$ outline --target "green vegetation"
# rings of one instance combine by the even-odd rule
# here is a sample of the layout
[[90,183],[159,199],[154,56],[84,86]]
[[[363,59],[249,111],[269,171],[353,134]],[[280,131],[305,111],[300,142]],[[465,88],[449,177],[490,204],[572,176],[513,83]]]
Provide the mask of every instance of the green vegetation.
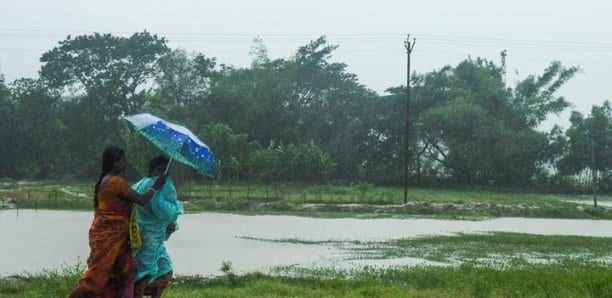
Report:
[[[179,195],[188,212],[212,211],[251,214],[288,214],[318,217],[407,217],[422,216],[440,218],[476,218],[503,216],[558,218],[587,218],[612,219],[612,208],[594,208],[589,206],[565,201],[581,197],[551,195],[532,193],[504,192],[479,189],[456,189],[410,188],[410,202],[403,206],[403,189],[396,187],[381,187],[366,183],[346,185],[306,185],[295,183],[272,184],[268,185],[241,183],[196,183],[188,182],[179,186]],[[91,210],[92,187],[90,183],[45,181],[47,182],[26,183],[6,182],[0,186],[0,201],[10,200],[17,208]],[[611,197],[599,196],[600,201],[610,201]]]
[[575,236],[543,235],[524,234],[519,233],[495,232],[483,234],[470,234],[462,233],[455,236],[436,236],[397,240],[381,243],[363,243],[350,249],[359,257],[378,258],[416,257],[434,261],[455,263],[456,262],[502,266],[526,264],[537,262],[556,262],[564,260],[582,261],[586,262],[597,261],[612,263],[612,238]]
[[312,271],[300,277],[288,277],[253,274],[240,276],[232,285],[224,278],[179,280],[180,286],[175,287],[168,293],[168,297],[338,297],[503,297],[514,296],[591,297],[606,297],[612,293],[612,269],[600,266],[567,264],[558,265],[536,265],[521,269],[508,269],[500,270],[470,266],[450,267],[419,267],[403,269],[389,269],[385,270],[369,269],[355,272],[327,271]]
[[381,242],[322,240],[316,241],[297,239],[270,239],[243,237],[241,238],[259,241],[321,245],[333,245],[344,250],[348,259],[392,259],[406,257],[410,257],[451,264],[469,264],[481,266],[496,267],[523,266],[532,264],[569,262],[584,263],[595,263],[608,264],[612,263],[612,238],[579,236],[553,235],[537,235],[520,233],[498,232],[491,233],[460,233],[456,235],[409,238]]
[[[230,278],[226,276],[212,277],[184,276],[176,278],[165,297],[527,297],[610,297],[612,293],[612,268],[608,266],[568,262],[551,264],[529,265],[518,268],[513,267],[498,269],[466,265],[455,267],[422,267],[387,269],[367,269],[356,271],[321,270],[302,270],[300,276],[267,275],[260,273],[251,273]],[[0,284],[0,297],[63,297],[75,285],[79,273],[70,270],[66,272],[45,272],[29,275],[4,278]]]
[[75,285],[82,272],[82,268],[78,266],[73,268],[65,268],[61,271],[49,270],[45,270],[35,274],[15,275],[0,278],[0,297],[65,297]]
[[[332,59],[339,45],[330,44],[324,36],[316,37],[300,46],[288,57],[270,57],[262,39],[254,40],[251,65],[237,68],[202,53],[173,49],[164,37],[142,31],[126,36],[99,33],[79,35],[60,40],[40,56],[39,78],[22,78],[8,83],[0,73],[0,118],[7,124],[0,127],[0,136],[14,144],[0,148],[0,178],[33,179],[57,178],[84,179],[99,176],[99,157],[104,145],[114,144],[126,149],[131,170],[143,172],[148,158],[159,152],[139,135],[131,132],[120,116],[148,112],[189,128],[212,148],[218,158],[218,179],[224,182],[235,181],[323,183],[330,181],[360,181],[388,185],[402,185],[404,154],[406,87],[390,86],[382,95],[363,85],[344,63]],[[548,117],[568,110],[572,105],[557,92],[579,72],[579,68],[554,61],[537,74],[524,74],[522,79],[512,83],[505,82],[506,55],[503,51],[500,63],[469,55],[458,63],[415,74],[411,77],[410,156],[408,163],[411,185],[430,186],[474,186],[524,188],[570,192],[595,190],[612,191],[612,156],[607,153],[612,145],[612,105],[606,102],[593,108],[588,116],[573,111],[568,129],[556,127],[547,133],[538,129]],[[189,178],[198,177],[191,171]]]
[[32,209],[47,209],[70,210],[90,210],[93,205],[92,187],[90,183],[45,181],[46,182],[5,182],[0,185],[0,201],[7,201],[10,203],[15,204],[17,208]]

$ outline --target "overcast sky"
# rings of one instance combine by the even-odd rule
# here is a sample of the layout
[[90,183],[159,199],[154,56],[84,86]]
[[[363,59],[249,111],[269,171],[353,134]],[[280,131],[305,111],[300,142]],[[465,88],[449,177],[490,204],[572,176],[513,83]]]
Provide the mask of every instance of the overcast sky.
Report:
[[[55,46],[68,35],[90,34],[96,32],[127,36],[138,31],[146,30],[167,38],[171,47],[200,52],[217,58],[219,62],[241,67],[250,65],[249,52],[254,38],[260,35],[268,49],[270,58],[289,57],[300,46],[321,35],[327,35],[329,42],[340,46],[333,57],[334,61],[346,63],[350,72],[357,74],[361,83],[382,94],[386,88],[405,84],[406,58],[403,43],[408,33],[417,40],[412,56],[412,70],[421,73],[432,71],[448,64],[455,65],[469,55],[499,62],[499,52],[507,49],[508,85],[531,74],[540,74],[551,61],[558,60],[567,66],[578,65],[583,70],[559,92],[574,105],[572,109],[588,114],[593,104],[600,105],[606,100],[612,100],[612,1],[608,0],[494,0],[429,0],[425,1],[299,0],[235,0],[213,1],[194,0],[100,1],[66,0],[1,0],[0,5],[0,71],[8,83],[20,77],[36,77],[41,54]],[[568,112],[546,122],[544,129],[556,122],[567,128]]]

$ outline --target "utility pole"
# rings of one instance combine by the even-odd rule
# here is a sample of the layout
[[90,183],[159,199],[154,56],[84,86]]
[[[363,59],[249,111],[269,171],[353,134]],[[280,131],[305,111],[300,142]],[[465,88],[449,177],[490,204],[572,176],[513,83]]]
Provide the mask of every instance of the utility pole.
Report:
[[413,38],[412,44],[410,41],[410,35],[408,34],[404,45],[405,45],[407,56],[407,71],[406,94],[406,110],[405,121],[404,144],[404,204],[408,203],[407,202],[408,194],[408,174],[409,152],[409,140],[411,119],[410,118],[410,68],[411,54],[415,44],[415,39]]
[[595,168],[595,160],[594,145],[593,134],[593,130],[591,129],[590,133],[591,161],[592,189],[593,193],[593,197],[594,207],[597,208],[597,189],[598,185],[597,176],[597,172]]

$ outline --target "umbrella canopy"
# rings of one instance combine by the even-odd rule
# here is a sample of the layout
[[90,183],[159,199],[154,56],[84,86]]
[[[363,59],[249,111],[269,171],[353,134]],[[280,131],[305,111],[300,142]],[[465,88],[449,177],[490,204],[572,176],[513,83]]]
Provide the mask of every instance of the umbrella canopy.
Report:
[[172,123],[147,113],[123,117],[133,125],[135,130],[141,134],[159,148],[163,152],[172,158],[195,169],[202,174],[213,177],[215,168],[215,156],[208,146],[198,139],[198,137],[189,130],[183,126]]

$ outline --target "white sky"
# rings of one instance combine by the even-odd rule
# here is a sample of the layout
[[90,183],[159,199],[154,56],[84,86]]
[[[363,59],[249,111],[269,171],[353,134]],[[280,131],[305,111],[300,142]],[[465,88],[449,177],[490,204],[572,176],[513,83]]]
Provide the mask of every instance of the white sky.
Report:
[[[258,1],[238,0],[210,1],[197,0],[97,1],[69,0],[1,0],[0,5],[0,72],[9,82],[22,77],[37,77],[40,55],[55,46],[69,34],[76,35],[100,32],[126,36],[144,29],[169,39],[169,47],[201,52],[208,56],[217,57],[219,62],[237,66],[248,66],[251,59],[249,55],[253,38],[261,35],[271,58],[288,57],[300,46],[321,35],[327,35],[330,43],[340,45],[332,60],[348,64],[348,71],[355,73],[364,85],[381,93],[389,87],[405,84],[405,52],[403,41],[408,33],[417,40],[412,56],[412,70],[421,73],[428,72],[448,64],[455,65],[470,55],[484,57],[499,63],[499,52],[507,49],[508,85],[531,74],[539,75],[552,60],[559,60],[566,66],[579,65],[583,71],[563,87],[559,93],[574,105],[572,109],[588,114],[593,104],[599,105],[612,98],[609,86],[612,82],[612,0],[461,0],[424,0],[420,1],[364,0],[262,0]],[[543,124],[545,130],[555,122],[567,128],[569,111]]]

